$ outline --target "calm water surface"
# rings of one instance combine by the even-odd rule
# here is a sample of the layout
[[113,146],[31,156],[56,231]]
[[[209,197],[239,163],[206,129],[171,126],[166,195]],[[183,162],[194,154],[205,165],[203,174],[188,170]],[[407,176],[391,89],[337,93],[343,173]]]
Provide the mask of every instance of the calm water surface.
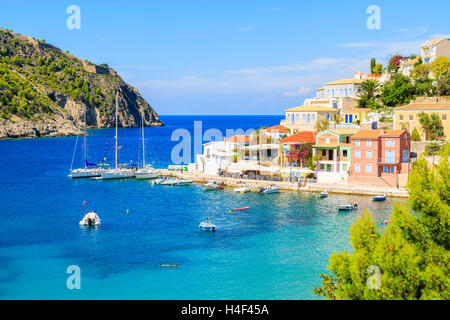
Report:
[[[363,212],[339,213],[334,209],[338,203],[354,201],[374,212],[374,217],[379,224],[391,214],[393,200],[374,204],[369,197],[347,196],[334,196],[321,200],[308,193],[285,192],[273,195],[234,194],[230,188],[222,192],[204,192],[201,186],[181,187],[152,186],[149,182],[131,180],[119,181],[69,180],[67,176],[71,163],[76,137],[14,140],[0,141],[0,267],[0,299],[316,299],[312,292],[314,286],[320,284],[319,272],[326,272],[329,255],[333,252],[351,249],[348,238],[350,225]],[[170,141],[173,130],[183,127],[193,133],[193,120],[203,120],[203,129],[216,128],[221,130],[239,128],[246,129],[278,124],[282,116],[237,117],[227,116],[164,116],[165,128],[146,128],[148,158],[161,168],[171,163],[170,156],[172,148],[177,142]],[[88,140],[90,161],[94,162],[103,158],[113,159],[112,147],[114,134],[113,130],[93,130]],[[122,161],[139,161],[139,129],[121,129],[119,133]],[[83,200],[100,214],[103,223],[97,230],[79,228],[78,222],[84,214]],[[66,268],[75,264],[81,268],[81,290],[68,290]],[[207,233],[198,231],[198,224],[209,216],[218,227],[217,232]],[[82,163],[80,138],[74,162],[76,167]],[[230,214],[229,209],[250,206],[250,211]],[[179,264],[181,268],[160,268],[162,263]]]

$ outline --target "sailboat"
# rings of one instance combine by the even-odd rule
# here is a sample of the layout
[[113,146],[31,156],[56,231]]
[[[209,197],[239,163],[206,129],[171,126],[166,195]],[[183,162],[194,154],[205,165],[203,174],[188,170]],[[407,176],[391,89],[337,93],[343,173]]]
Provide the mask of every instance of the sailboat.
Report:
[[158,171],[153,168],[152,165],[146,165],[145,160],[145,149],[144,128],[144,111],[142,108],[142,120],[141,118],[142,125],[142,129],[141,127],[142,133],[142,141],[143,163],[142,168],[138,169],[135,173],[135,175],[136,179],[140,180],[151,179],[156,179],[159,175]]
[[127,165],[122,165],[121,164],[119,168],[118,159],[118,149],[119,151],[118,142],[118,91],[116,94],[116,107],[115,122],[116,126],[115,130],[115,168],[104,171],[101,175],[101,180],[114,179],[118,179],[131,178],[135,176],[135,171],[131,166],[131,168]]
[[[84,133],[85,131],[84,138],[84,168],[72,169],[73,165],[73,161],[75,157],[75,153],[77,145],[76,143],[70,171],[69,177],[73,179],[78,178],[87,178],[100,177],[102,173],[106,171],[104,163],[100,165],[94,164],[88,162],[87,152],[86,135],[87,112],[85,109],[84,118],[85,116],[84,123],[85,123],[84,128]],[[78,143],[78,136],[77,141]]]

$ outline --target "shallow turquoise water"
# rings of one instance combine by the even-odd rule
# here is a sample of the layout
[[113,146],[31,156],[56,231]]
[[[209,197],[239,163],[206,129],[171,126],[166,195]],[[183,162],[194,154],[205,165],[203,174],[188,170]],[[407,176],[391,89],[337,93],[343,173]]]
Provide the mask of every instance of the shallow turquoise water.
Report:
[[[363,212],[339,213],[334,209],[338,203],[354,201],[374,212],[374,217],[379,224],[391,214],[393,200],[375,204],[369,197],[335,196],[320,200],[307,193],[285,192],[273,195],[234,194],[230,188],[222,192],[205,192],[200,186],[182,187],[151,186],[148,182],[131,180],[117,181],[69,180],[67,175],[76,138],[44,138],[31,140],[14,140],[0,141],[0,209],[2,222],[0,226],[0,299],[316,299],[311,290],[319,283],[318,274],[326,271],[329,255],[333,252],[351,249],[348,238],[349,226]],[[157,167],[166,167],[170,162],[170,149],[176,142],[170,142],[170,135],[174,128],[184,127],[192,131],[192,120],[203,120],[205,128],[246,128],[278,124],[280,117],[249,117],[242,121],[240,117],[163,117],[167,127],[147,129],[149,152]],[[138,129],[122,129],[119,134],[124,148],[120,158],[137,160]],[[92,161],[103,157],[107,136],[114,137],[109,130],[94,130],[88,140]],[[100,214],[103,224],[96,230],[79,228],[78,223],[84,213],[83,200]],[[81,270],[81,290],[68,290],[66,268],[71,265],[78,265]],[[198,231],[198,224],[208,216],[218,226],[217,233],[207,233]],[[250,205],[251,210],[230,214],[227,210]],[[179,264],[181,268],[160,268],[161,263]]]

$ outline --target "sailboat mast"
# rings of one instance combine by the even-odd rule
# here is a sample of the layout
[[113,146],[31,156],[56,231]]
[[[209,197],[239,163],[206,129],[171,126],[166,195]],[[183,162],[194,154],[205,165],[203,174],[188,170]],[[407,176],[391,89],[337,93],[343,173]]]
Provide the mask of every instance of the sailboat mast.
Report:
[[85,117],[84,122],[84,164],[86,170],[87,168],[87,153],[86,140],[86,136],[87,118],[87,111],[85,108],[84,119]]
[[115,122],[116,126],[115,139],[116,148],[115,157],[115,166],[117,170],[118,168],[118,91],[116,94],[116,107]]
[[144,111],[142,108],[142,137],[143,153],[143,168],[145,168],[145,147],[144,130]]

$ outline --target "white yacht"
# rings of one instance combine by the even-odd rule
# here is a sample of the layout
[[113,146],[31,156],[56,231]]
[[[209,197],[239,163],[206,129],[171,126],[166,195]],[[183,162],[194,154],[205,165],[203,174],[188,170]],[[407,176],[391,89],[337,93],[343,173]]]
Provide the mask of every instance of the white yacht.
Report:
[[128,178],[134,178],[136,170],[134,169],[132,165],[120,165],[119,167],[118,160],[118,149],[119,151],[118,142],[118,93],[116,93],[116,109],[115,120],[116,124],[115,141],[115,168],[113,169],[107,170],[101,173],[101,180],[121,179]]
[[154,179],[158,178],[159,174],[158,170],[154,169],[151,165],[146,165],[146,166],[136,171],[135,170],[135,175],[136,179],[140,180],[149,179]]
[[279,193],[280,191],[280,187],[275,185],[272,185],[265,188],[261,188],[259,192],[259,193],[268,194]]
[[136,179],[141,180],[150,179],[154,179],[158,178],[159,174],[158,170],[156,170],[151,166],[153,165],[146,165],[145,159],[145,148],[144,127],[144,112],[142,109],[142,115],[141,119],[142,125],[141,131],[142,129],[142,153],[143,159],[142,168],[138,169],[135,173],[135,175]]
[[86,178],[101,177],[102,172],[106,171],[105,164],[95,164],[89,163],[88,159],[87,148],[87,137],[86,126],[87,120],[86,111],[85,109],[84,116],[84,137],[83,135],[84,143],[83,147],[84,149],[84,168],[73,169],[73,164],[75,157],[79,137],[77,137],[73,155],[72,160],[70,172],[68,177],[73,179],[82,178]]
[[251,188],[245,185],[244,186],[234,189],[234,192],[237,193],[249,193],[251,190]]

